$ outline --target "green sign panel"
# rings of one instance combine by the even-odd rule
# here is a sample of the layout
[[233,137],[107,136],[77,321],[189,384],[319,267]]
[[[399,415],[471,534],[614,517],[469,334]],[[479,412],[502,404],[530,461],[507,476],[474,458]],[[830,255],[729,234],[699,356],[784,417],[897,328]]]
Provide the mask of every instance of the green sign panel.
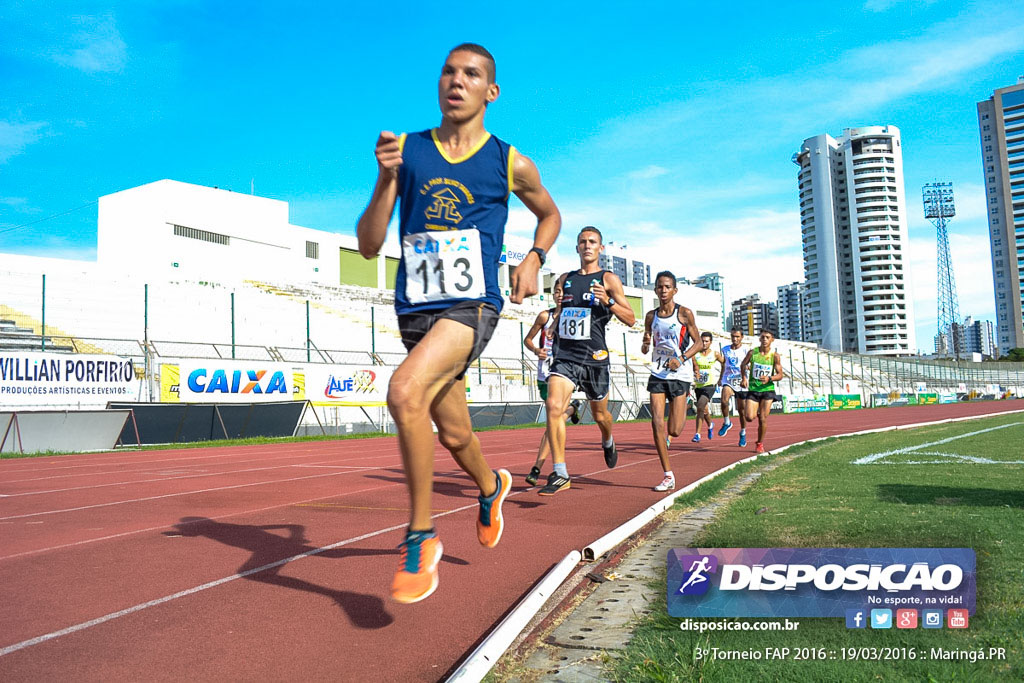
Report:
[[858,394],[830,394],[828,397],[829,410],[837,410],[858,409],[862,407],[862,397]]

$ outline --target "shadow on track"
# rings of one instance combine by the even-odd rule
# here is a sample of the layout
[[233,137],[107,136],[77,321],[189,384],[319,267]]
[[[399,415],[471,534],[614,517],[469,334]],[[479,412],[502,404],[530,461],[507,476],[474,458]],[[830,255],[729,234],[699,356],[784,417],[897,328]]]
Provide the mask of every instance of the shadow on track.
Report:
[[[393,617],[386,611],[384,601],[378,596],[333,589],[297,578],[279,575],[279,571],[285,564],[275,564],[283,560],[319,550],[304,538],[305,526],[289,524],[258,526],[224,523],[201,517],[183,517],[173,531],[164,532],[164,536],[203,537],[250,552],[251,556],[238,570],[246,579],[277,586],[318,594],[331,598],[340,606],[355,626],[366,629],[379,629],[393,623]],[[338,559],[360,556],[399,555],[399,549],[363,549],[345,546],[314,553],[325,558]],[[466,561],[446,554],[442,561],[465,566]],[[275,529],[287,532],[287,536],[272,533]]]

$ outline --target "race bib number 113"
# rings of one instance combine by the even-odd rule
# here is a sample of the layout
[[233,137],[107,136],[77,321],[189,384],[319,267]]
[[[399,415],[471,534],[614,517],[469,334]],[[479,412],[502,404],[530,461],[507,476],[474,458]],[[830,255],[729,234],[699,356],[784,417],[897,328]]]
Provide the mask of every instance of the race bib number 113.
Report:
[[474,228],[454,231],[438,232],[424,232],[408,234],[403,238],[403,250],[406,272],[406,296],[410,303],[417,304],[448,299],[482,298],[486,292],[483,272],[479,231]]

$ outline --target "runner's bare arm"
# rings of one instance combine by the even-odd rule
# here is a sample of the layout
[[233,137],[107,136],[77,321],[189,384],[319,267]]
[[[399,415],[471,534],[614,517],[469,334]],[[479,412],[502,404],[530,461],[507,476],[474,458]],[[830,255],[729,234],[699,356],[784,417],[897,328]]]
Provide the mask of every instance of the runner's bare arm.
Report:
[[619,277],[613,273],[606,273],[604,279],[604,286],[595,288],[594,294],[602,304],[609,307],[610,312],[624,324],[631,327],[636,321],[636,316],[625,295],[622,283]]
[[[562,309],[562,301],[555,301],[555,310],[552,314],[553,319],[549,327],[550,334],[553,340],[558,334],[558,329],[560,317]],[[559,276],[559,277],[553,290],[557,289],[564,292],[565,274]]]
[[689,349],[683,355],[684,360],[693,358],[700,350],[702,345],[700,339],[700,331],[697,327],[692,310],[684,306],[679,306],[678,318],[686,327],[687,333],[692,342]]
[[[517,153],[513,162],[513,178],[512,191],[535,216],[538,222],[535,232],[533,246],[549,252],[558,236],[561,226],[561,218],[557,206],[541,182],[539,171],[530,159]],[[510,300],[514,303],[520,303],[527,297],[537,293],[537,274],[541,265],[539,256],[531,251],[511,274],[511,289]]]
[[751,349],[747,354],[742,362],[740,367],[741,379],[741,386],[746,387],[748,386],[748,369],[754,352]]
[[544,344],[542,339],[539,347],[535,344],[533,340],[542,330],[548,319],[548,311],[542,311],[537,317],[524,339],[524,344],[526,348],[539,357],[543,358],[546,354],[543,348]]
[[774,353],[774,358],[773,367],[774,373],[771,378],[772,382],[778,381],[785,377],[785,374],[783,370],[781,361],[781,357],[778,353]]
[[375,146],[375,154],[378,165],[378,175],[369,204],[357,222],[357,235],[360,254],[367,259],[374,258],[379,252],[386,237],[387,227],[393,213],[397,198],[398,188],[398,170],[402,163],[402,152],[399,136],[389,131],[381,131]]
[[652,341],[652,329],[654,316],[656,315],[656,310],[651,310],[645,315],[643,343],[642,342],[641,353],[645,356],[650,350],[650,345]]

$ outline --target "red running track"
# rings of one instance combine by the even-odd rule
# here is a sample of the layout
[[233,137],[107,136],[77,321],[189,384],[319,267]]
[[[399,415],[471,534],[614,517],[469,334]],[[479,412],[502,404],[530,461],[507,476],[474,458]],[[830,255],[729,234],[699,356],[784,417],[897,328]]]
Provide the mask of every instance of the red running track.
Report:
[[[596,425],[568,428],[568,460],[573,488],[544,499],[523,484],[541,432],[537,429],[480,433],[488,462],[511,470],[517,483],[505,506],[507,526],[499,547],[487,550],[477,544],[474,531],[477,491],[438,445],[434,505],[445,549],[438,592],[420,604],[398,605],[387,598],[407,515],[407,497],[395,438],[170,451],[120,452],[0,461],[0,681],[218,680],[436,680],[443,677],[556,562],[639,513],[663,495],[650,490],[662,478],[648,423],[616,425],[620,461],[613,471],[604,467]],[[878,427],[1013,410],[1016,403],[986,403],[772,416],[768,442],[770,449],[809,438]],[[751,454],[751,448],[738,449],[735,429],[724,439],[692,444],[687,433],[671,449],[677,479],[682,485]]]

